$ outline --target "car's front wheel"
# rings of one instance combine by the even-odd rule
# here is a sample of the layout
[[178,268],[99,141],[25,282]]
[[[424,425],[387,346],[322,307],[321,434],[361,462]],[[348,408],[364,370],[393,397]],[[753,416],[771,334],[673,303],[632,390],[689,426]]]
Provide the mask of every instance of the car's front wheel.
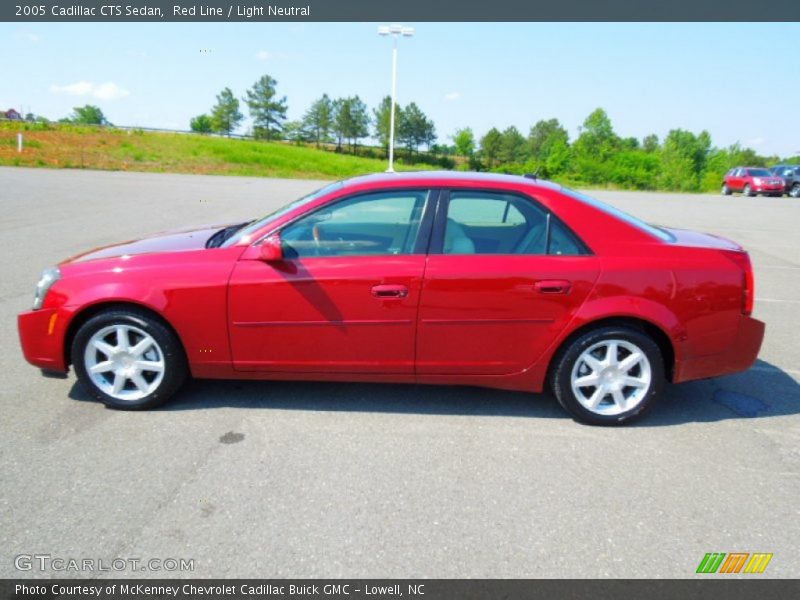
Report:
[[749,197],[751,197],[755,195],[752,191],[752,190],[749,184],[745,184],[743,191],[743,195]]
[[661,394],[664,386],[664,367],[662,355],[658,346],[649,336],[635,329],[623,326],[610,326],[591,330],[573,340],[557,356],[550,383],[558,402],[576,419],[585,423],[600,425],[620,425],[643,415]]
[[126,410],[138,410],[156,407],[170,398],[178,389],[186,378],[188,370],[182,346],[174,333],[159,320],[145,312],[135,309],[112,309],[98,314],[87,320],[76,333],[71,350],[71,358],[78,378],[91,395],[110,407]]
[[789,192],[789,196],[790,196],[794,198],[800,198],[800,183],[795,183]]

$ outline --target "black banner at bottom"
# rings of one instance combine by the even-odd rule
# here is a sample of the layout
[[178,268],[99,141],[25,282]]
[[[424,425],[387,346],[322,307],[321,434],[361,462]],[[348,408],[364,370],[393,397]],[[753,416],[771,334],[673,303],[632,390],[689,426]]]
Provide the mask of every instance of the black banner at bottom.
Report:
[[386,600],[401,598],[413,600],[489,599],[537,599],[566,598],[578,600],[621,600],[629,598],[656,600],[724,598],[730,600],[757,598],[762,599],[800,599],[800,580],[737,578],[712,577],[687,580],[523,580],[368,579],[327,580],[317,579],[235,579],[230,580],[214,579],[60,579],[0,580],[0,600],[324,600]]

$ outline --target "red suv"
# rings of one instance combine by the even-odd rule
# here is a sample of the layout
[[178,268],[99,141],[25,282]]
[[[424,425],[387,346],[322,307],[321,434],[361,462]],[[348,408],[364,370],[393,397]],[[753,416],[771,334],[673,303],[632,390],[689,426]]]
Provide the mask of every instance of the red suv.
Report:
[[740,192],[746,196],[755,196],[759,194],[779,197],[784,194],[785,183],[782,178],[772,174],[768,169],[759,167],[736,167],[729,170],[725,175],[721,191],[725,195],[730,195],[734,192]]

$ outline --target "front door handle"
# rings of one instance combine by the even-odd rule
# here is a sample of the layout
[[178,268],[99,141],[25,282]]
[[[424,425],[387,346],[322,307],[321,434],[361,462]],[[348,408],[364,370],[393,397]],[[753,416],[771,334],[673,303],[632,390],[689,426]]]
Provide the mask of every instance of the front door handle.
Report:
[[538,293],[545,294],[567,294],[571,287],[571,282],[567,280],[557,279],[545,280],[536,281],[533,286],[534,290]]
[[408,287],[404,285],[392,284],[384,284],[371,287],[371,291],[372,295],[377,298],[405,298],[408,294]]

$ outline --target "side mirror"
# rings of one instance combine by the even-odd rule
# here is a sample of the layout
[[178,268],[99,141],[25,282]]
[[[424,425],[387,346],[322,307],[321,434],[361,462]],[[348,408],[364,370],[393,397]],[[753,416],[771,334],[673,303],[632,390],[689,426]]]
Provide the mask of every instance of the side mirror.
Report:
[[279,262],[283,260],[284,256],[281,242],[279,234],[275,233],[264,240],[259,247],[260,249],[260,258],[267,262]]

